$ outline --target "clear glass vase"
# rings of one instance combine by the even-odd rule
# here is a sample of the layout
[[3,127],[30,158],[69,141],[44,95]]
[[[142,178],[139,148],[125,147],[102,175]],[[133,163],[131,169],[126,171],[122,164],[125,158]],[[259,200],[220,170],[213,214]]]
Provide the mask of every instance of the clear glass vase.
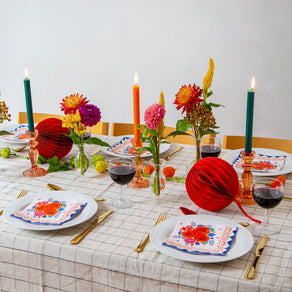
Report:
[[150,177],[150,186],[153,193],[157,196],[159,196],[161,192],[165,189],[166,180],[165,176],[162,171],[163,170],[163,166],[162,166],[165,162],[165,160],[164,159],[160,159],[160,163],[154,163],[153,159],[149,162],[154,166],[154,170]]
[[75,145],[77,146],[79,150],[76,156],[75,157],[75,161],[74,159],[75,164],[75,168],[79,171],[81,175],[84,175],[87,170],[89,167],[89,161],[90,161],[88,156],[84,149],[84,144],[80,144],[82,145]]
[[196,162],[197,162],[202,158],[201,153],[201,138],[197,137],[193,137],[195,140],[195,155],[194,159],[193,159],[187,164],[186,165],[186,176],[187,176],[189,172]]
[[195,137],[196,145],[195,144],[196,150],[196,154],[194,163],[198,162],[202,157],[201,154],[201,138],[199,137]]

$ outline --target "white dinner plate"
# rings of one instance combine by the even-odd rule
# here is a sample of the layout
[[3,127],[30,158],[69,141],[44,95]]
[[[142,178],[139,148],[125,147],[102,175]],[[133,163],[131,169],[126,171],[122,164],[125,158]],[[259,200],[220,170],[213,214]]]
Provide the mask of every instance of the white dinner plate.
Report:
[[[129,138],[133,138],[133,135],[128,135],[130,136],[122,137],[120,138],[119,142],[116,143],[112,146],[111,147],[104,150],[107,154],[114,156],[123,157],[134,157],[134,156],[129,154],[125,154],[114,152],[109,149],[111,149],[122,143],[123,140]],[[170,143],[162,143],[164,144],[160,144],[160,154],[161,154],[167,151],[170,147]],[[153,155],[148,151],[144,153],[140,156],[143,158],[151,157]]]
[[21,124],[19,125],[11,124],[9,125],[8,125],[1,127],[1,130],[4,130],[11,133],[15,132],[15,135],[4,135],[0,136],[0,140],[1,144],[2,144],[9,146],[7,147],[15,145],[19,146],[26,145],[29,141],[29,139],[27,138],[21,138],[21,134],[25,135],[25,131],[27,128],[27,124]]
[[226,218],[210,215],[186,215],[191,216],[196,220],[200,220],[200,224],[216,224],[227,225],[233,227],[238,227],[238,231],[234,240],[229,250],[226,255],[221,256],[217,255],[204,255],[192,254],[185,252],[179,250],[171,247],[162,245],[163,242],[170,236],[176,225],[178,221],[185,216],[173,217],[168,219],[160,223],[154,227],[151,231],[150,236],[150,240],[152,244],[157,250],[166,255],[180,260],[194,262],[205,263],[209,263],[222,262],[232,260],[242,256],[252,249],[254,243],[254,239],[252,235],[249,230],[235,222]]
[[[83,194],[75,192],[65,191],[48,191],[40,193],[29,194],[10,203],[5,209],[3,215],[4,219],[13,226],[24,229],[37,230],[54,230],[67,228],[84,222],[92,217],[96,213],[97,209],[97,204],[90,196]],[[87,205],[71,220],[60,225],[33,224],[11,216],[10,215],[17,211],[21,210],[28,206],[31,202],[40,196],[53,197],[54,199],[67,201],[74,202],[87,203]]]
[[[252,172],[254,176],[276,176],[289,173],[292,172],[292,155],[288,153],[277,150],[264,148],[255,148],[252,150],[259,154],[269,155],[274,156],[280,155],[284,155],[287,157],[286,160],[285,164],[282,169],[278,172]],[[235,150],[232,150],[225,153],[222,157],[222,159],[223,159],[232,165],[233,162],[238,156],[243,149],[239,149]],[[244,170],[242,168],[234,167],[237,173],[243,173]]]

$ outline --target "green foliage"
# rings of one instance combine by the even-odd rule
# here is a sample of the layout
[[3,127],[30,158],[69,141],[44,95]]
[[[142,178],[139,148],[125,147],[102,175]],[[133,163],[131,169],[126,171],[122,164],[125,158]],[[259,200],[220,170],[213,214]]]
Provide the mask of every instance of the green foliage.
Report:
[[102,146],[109,147],[111,146],[107,143],[96,137],[92,137],[90,138],[89,138],[86,140],[85,141],[86,144],[92,144]]
[[1,131],[0,132],[0,136],[5,135],[14,135],[12,134],[13,133],[3,130]]
[[183,132],[184,132],[192,128],[192,126],[189,122],[189,121],[184,119],[182,120],[178,120],[176,126],[176,131]]
[[46,158],[40,155],[38,157],[37,163],[40,164],[45,164],[46,162]]
[[47,171],[49,174],[50,172],[65,171],[70,170],[70,164],[69,162],[65,162],[59,161],[58,157],[57,156],[51,157],[53,158],[48,159],[49,167]]

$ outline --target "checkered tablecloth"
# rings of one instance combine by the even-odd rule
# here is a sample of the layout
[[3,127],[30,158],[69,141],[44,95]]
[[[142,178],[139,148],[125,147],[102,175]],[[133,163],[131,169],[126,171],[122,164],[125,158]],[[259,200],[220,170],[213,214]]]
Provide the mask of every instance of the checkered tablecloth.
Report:
[[[30,166],[29,160],[13,157],[8,159],[0,158],[0,208],[4,208],[15,199],[21,190],[25,189],[32,193],[47,191],[47,183],[53,183],[67,190],[104,197],[105,201],[98,203],[98,212],[91,220],[76,226],[55,231],[32,231],[20,229],[10,225],[4,221],[3,216],[0,217],[0,291],[7,291],[148,291],[229,291],[292,291],[292,211],[292,200],[284,200],[272,211],[271,221],[279,226],[280,234],[270,237],[257,266],[256,274],[254,280],[245,280],[244,274],[253,260],[253,250],[241,257],[230,261],[218,263],[206,263],[186,262],[161,254],[149,242],[143,252],[138,254],[134,250],[147,231],[150,231],[159,213],[166,213],[170,217],[182,215],[179,206],[191,208],[201,214],[209,214],[226,217],[237,222],[249,221],[234,203],[217,213],[208,212],[199,208],[190,200],[182,183],[167,181],[167,187],[158,199],[147,189],[138,190],[125,188],[125,196],[135,202],[135,207],[127,209],[114,209],[110,203],[121,194],[119,186],[114,184],[101,194],[98,194],[111,180],[108,174],[100,174],[90,167],[84,177],[80,176],[76,170],[52,173],[43,177],[33,178],[24,177],[22,172]],[[194,156],[194,146],[184,145],[184,149],[175,154],[167,164],[176,168],[176,176],[186,176],[187,166]],[[77,245],[70,245],[70,240],[88,227],[97,216],[110,208],[115,212],[93,230]],[[255,218],[262,219],[265,211],[258,206],[243,206],[247,213]],[[292,197],[292,174],[287,177],[285,195]],[[89,154],[97,146],[88,145],[87,150]],[[178,146],[173,144],[165,155],[174,150]],[[74,155],[75,148],[66,159]],[[256,244],[260,237],[254,236]],[[109,157],[104,151],[99,154]],[[111,143],[113,138],[106,137]],[[143,163],[148,164],[148,158]]]

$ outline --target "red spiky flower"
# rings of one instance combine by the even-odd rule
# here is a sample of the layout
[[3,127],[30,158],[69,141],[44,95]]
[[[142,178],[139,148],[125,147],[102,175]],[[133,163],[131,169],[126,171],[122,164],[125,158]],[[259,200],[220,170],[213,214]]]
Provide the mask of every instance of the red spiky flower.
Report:
[[77,92],[76,94],[72,94],[69,96],[64,97],[61,104],[61,109],[64,113],[65,115],[70,114],[75,114],[77,110],[80,107],[82,107],[86,105],[89,101],[82,95],[78,96],[80,95]]
[[187,85],[183,85],[180,89],[178,93],[176,94],[176,98],[174,102],[177,106],[177,110],[183,108],[182,114],[183,114],[185,110],[188,114],[192,109],[194,105],[199,102],[203,101],[204,100],[199,98],[202,94],[202,88],[201,90],[199,86],[189,84],[187,87]]

